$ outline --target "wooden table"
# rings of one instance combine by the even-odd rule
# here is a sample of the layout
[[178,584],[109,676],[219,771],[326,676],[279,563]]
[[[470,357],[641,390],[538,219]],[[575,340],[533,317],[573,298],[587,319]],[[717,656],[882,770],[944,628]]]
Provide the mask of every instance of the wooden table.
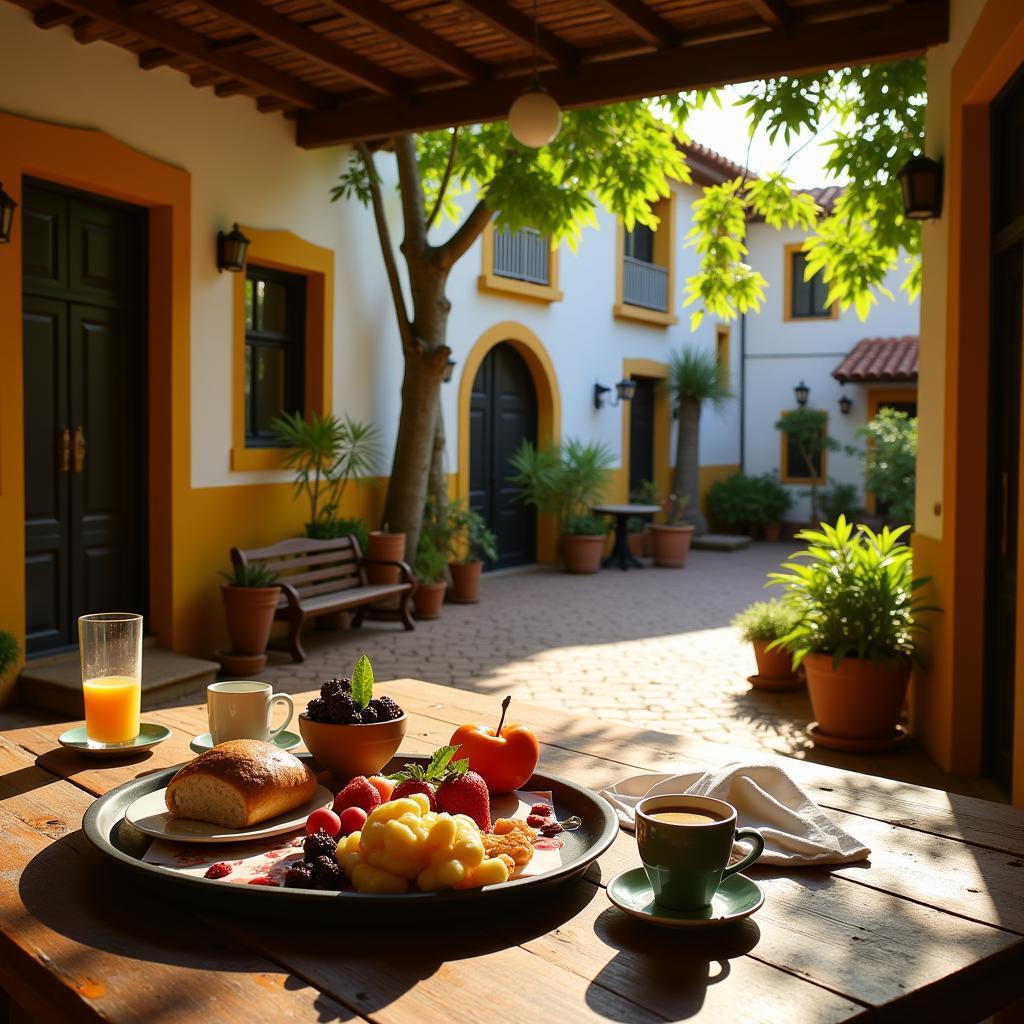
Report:
[[622,571],[626,571],[630,565],[643,569],[642,563],[630,552],[628,542],[628,520],[633,517],[648,518],[662,510],[660,506],[645,504],[610,504],[593,507],[591,511],[596,514],[609,515],[615,518],[615,536],[613,550],[602,562],[603,568],[616,563]]
[[[720,1022],[974,1021],[1024,995],[1024,810],[792,760],[791,771],[842,824],[874,850],[869,863],[800,871],[752,869],[768,897],[755,917],[724,930],[691,935],[648,927],[610,906],[602,887],[615,872],[638,863],[634,839],[623,833],[589,873],[546,900],[496,920],[395,931],[338,924],[334,927],[229,921],[154,900],[130,878],[94,852],[79,827],[92,798],[127,780],[189,758],[188,739],[208,728],[202,706],[146,713],[176,730],[168,742],[127,762],[90,761],[56,747],[63,724],[35,725],[27,712],[0,712],[0,983],[16,1006],[11,1019],[46,1021],[372,1021],[388,1024],[617,1020],[628,1024],[693,1018]],[[733,759],[734,748],[693,744],[681,738],[520,703],[515,713],[539,732],[544,767],[596,789],[639,770],[694,769]],[[413,680],[382,684],[412,716],[405,750],[425,753],[447,741],[457,723],[494,718],[495,699]]]

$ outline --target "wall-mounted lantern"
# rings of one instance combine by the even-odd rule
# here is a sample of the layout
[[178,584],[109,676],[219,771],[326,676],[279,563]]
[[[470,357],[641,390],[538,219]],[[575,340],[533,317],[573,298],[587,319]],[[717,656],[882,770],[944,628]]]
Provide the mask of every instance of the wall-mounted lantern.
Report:
[[802,408],[806,406],[809,398],[809,388],[803,380],[794,388],[794,394],[797,405]]
[[449,383],[453,378],[454,370],[456,365],[456,361],[452,359],[448,359],[443,367],[441,379],[443,383]]
[[940,162],[924,156],[916,156],[907,161],[898,173],[903,193],[905,215],[910,219],[923,220],[936,218],[941,214],[942,200],[943,170]]
[[248,238],[242,234],[237,223],[235,223],[230,233],[218,232],[217,239],[217,263],[218,271],[240,272],[244,270],[247,252],[250,242]]
[[852,401],[848,395],[842,394],[839,400],[839,408],[842,415],[848,415],[852,408]]
[[[637,384],[633,379],[622,379],[615,386],[616,398],[607,403],[612,407],[616,407],[622,402],[630,402],[634,397]],[[609,394],[612,388],[595,383],[593,400],[595,409],[600,410],[605,404],[604,395]]]
[[3,190],[2,183],[0,183],[0,244],[9,243],[13,224],[14,211],[18,205],[16,201]]

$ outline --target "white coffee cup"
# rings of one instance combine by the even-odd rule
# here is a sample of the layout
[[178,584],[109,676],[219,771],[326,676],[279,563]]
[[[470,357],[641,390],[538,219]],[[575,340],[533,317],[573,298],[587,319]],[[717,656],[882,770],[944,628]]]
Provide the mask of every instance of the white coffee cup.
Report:
[[[207,687],[208,715],[211,737],[215,745],[229,740],[246,738],[266,741],[271,740],[286,728],[294,714],[293,701],[289,695],[281,693],[273,694],[271,684],[257,681],[230,681],[211,684]],[[278,702],[287,706],[287,716],[282,724],[274,728],[269,727],[273,705]]]

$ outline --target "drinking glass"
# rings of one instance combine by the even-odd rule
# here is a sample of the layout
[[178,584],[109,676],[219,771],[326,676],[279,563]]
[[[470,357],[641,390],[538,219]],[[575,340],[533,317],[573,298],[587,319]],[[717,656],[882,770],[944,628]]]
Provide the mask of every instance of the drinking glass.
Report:
[[86,734],[89,741],[107,744],[126,742],[138,736],[140,731],[142,647],[142,616],[134,613],[96,613],[79,617],[80,656],[85,708]]

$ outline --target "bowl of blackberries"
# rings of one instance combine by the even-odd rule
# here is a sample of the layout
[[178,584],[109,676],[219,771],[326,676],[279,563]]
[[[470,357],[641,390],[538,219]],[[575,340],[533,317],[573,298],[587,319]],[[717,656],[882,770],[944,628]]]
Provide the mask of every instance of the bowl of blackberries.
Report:
[[350,677],[328,679],[322,684],[319,696],[310,701],[298,720],[300,733],[307,748],[320,765],[342,779],[357,775],[373,775],[379,772],[397,752],[406,732],[407,716],[395,701],[386,695],[374,696],[372,671],[369,660],[363,654]]

